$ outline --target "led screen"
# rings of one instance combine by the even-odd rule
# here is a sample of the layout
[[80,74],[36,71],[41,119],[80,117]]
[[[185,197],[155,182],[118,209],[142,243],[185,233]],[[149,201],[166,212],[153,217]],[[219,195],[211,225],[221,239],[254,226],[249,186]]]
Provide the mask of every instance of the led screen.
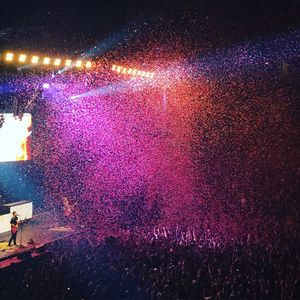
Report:
[[15,161],[22,161],[30,159],[30,140],[32,122],[31,118],[31,114],[25,113],[21,118],[17,117],[10,113],[4,113],[0,121],[0,162]]

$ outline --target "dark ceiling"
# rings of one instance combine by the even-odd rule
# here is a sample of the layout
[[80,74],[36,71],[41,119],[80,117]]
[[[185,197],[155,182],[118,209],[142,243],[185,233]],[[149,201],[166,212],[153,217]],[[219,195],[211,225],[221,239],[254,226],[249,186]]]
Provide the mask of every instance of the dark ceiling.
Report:
[[[181,46],[194,49],[213,48],[222,47],[232,43],[245,41],[269,34],[292,31],[298,29],[300,24],[299,12],[300,8],[300,1],[278,1],[256,0],[252,1],[236,0],[231,1],[209,0],[198,1],[158,0],[147,1],[137,0],[66,1],[52,0],[32,0],[30,1],[6,1],[1,3],[0,16],[0,28],[1,50],[17,47],[43,51],[49,51],[70,54],[83,52],[97,44],[105,43],[108,39],[111,44],[111,48],[130,45],[131,49],[142,44],[149,48],[153,44],[174,44],[175,40],[180,40]],[[110,42],[116,38],[115,44]]]

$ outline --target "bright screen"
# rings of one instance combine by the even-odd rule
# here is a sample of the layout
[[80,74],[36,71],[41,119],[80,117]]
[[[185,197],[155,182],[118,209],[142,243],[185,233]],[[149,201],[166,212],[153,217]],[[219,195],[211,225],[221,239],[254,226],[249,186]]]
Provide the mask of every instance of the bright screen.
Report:
[[0,123],[0,162],[30,160],[30,143],[29,138],[31,134],[31,128],[32,124],[31,115],[32,114],[26,113],[20,118],[10,113],[3,113],[4,120]]

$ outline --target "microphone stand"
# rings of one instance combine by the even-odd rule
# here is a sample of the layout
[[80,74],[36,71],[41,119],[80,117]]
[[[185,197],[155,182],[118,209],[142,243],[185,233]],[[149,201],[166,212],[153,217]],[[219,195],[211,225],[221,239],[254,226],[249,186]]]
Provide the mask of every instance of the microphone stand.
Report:
[[22,239],[23,229],[23,220],[21,220],[20,225],[20,241],[19,248],[25,248],[22,243]]

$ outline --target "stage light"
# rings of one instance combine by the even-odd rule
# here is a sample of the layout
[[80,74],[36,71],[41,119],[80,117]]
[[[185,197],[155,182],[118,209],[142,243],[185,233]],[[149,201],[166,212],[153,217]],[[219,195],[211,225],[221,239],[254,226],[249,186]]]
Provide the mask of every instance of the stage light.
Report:
[[22,63],[26,61],[27,55],[23,54],[20,54],[19,57],[19,62],[23,62]]
[[79,68],[82,67],[82,61],[81,60],[77,60],[75,66]]
[[48,65],[50,64],[50,58],[49,57],[45,57],[43,60],[43,64]]
[[70,59],[66,59],[65,64],[65,66],[70,67],[72,62]]
[[5,57],[5,60],[8,61],[12,61],[14,56],[14,54],[12,53],[7,53]]
[[55,66],[59,66],[61,63],[61,59],[56,58],[54,61],[54,64]]
[[147,72],[147,71],[130,68],[120,66],[113,64],[111,70],[113,71],[127,75],[130,75],[134,77],[140,76],[139,77],[153,78],[154,77],[154,73],[152,72]]
[[32,56],[31,63],[35,64],[38,63],[39,59],[39,57],[37,56]]
[[50,84],[49,83],[45,83],[42,85],[44,89],[48,89],[50,86]]
[[[58,67],[64,64],[67,67],[76,67],[79,69],[83,67],[87,68],[91,68],[94,66],[93,65],[92,61],[87,61],[79,59],[79,60],[73,62],[71,59],[69,59],[61,60],[63,59],[47,56],[40,57],[36,55],[30,55],[30,56],[23,53],[19,54],[16,54],[12,52],[5,52],[3,58],[4,61],[9,62],[13,62],[16,57],[16,62],[20,64],[22,63],[22,64],[28,61],[29,63],[34,64],[42,63],[44,65],[50,65]],[[113,71],[119,66],[115,65],[114,64],[112,69]],[[119,72],[124,68],[122,66]]]

